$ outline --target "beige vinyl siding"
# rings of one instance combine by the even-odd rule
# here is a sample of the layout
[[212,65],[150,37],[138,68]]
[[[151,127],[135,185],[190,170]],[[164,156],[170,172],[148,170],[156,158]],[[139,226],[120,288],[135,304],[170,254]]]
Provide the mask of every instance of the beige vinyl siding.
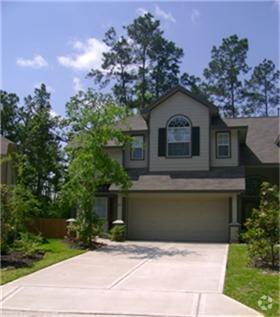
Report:
[[109,148],[110,147],[106,148],[106,152],[110,155],[111,158],[115,160],[121,165],[123,165],[123,149],[120,147],[111,147]]
[[239,166],[239,152],[238,145],[239,147],[238,136],[238,130],[236,129],[232,129],[227,131],[231,132],[230,133],[231,147],[231,157],[229,158],[224,158],[220,159],[216,157],[216,132],[219,132],[219,130],[211,130],[211,166],[216,167]]
[[229,194],[201,194],[157,193],[144,193],[142,194],[129,194],[127,204],[127,220],[128,238],[138,240],[186,241],[203,242],[228,242],[229,230]]
[[[153,109],[150,115],[150,171],[170,171],[209,170],[209,109],[204,105],[198,102],[186,95],[180,92],[178,92]],[[158,129],[161,128],[166,127],[167,121],[176,114],[181,114],[186,116],[190,119],[193,126],[196,127],[200,127],[200,156],[196,156],[188,158],[174,158],[158,157]]]
[[135,133],[131,133],[131,135],[143,135],[144,137],[144,160],[131,160],[130,153],[130,145],[128,144],[126,145],[124,153],[124,164],[125,168],[129,169],[132,168],[147,168],[148,154],[148,133],[146,132],[139,132]]

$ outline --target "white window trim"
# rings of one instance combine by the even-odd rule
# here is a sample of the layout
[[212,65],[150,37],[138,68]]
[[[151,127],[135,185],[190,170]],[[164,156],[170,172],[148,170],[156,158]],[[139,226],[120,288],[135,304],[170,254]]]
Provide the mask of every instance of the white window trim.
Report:
[[[133,141],[131,142],[130,155],[130,160],[133,161],[143,161],[144,159],[144,148],[145,136],[143,135],[133,135],[132,138],[137,137],[141,137],[142,139],[142,147],[133,147]],[[142,153],[141,158],[137,157],[136,158],[133,156],[134,152],[134,149],[140,149],[142,150],[141,155]]]
[[[169,119],[166,128],[166,157],[171,158],[188,158],[192,156],[191,149],[192,131],[192,127],[191,123],[189,119],[183,115],[175,115]],[[187,128],[191,131],[189,131],[190,139],[188,142],[183,142],[177,141],[169,142],[168,139],[168,133],[169,128],[174,129],[178,129]],[[175,143],[189,144],[189,154],[185,155],[170,155],[169,152],[169,144],[177,144]],[[179,117],[182,117],[187,121],[189,126],[185,127],[169,127],[170,122]]]
[[[223,132],[217,132],[216,135],[216,144],[217,148],[216,155],[217,159],[224,159],[231,158],[231,135],[230,131],[225,131]],[[219,147],[222,146],[227,146],[228,148],[228,155],[220,155],[219,152]],[[227,135],[228,138],[227,143],[220,143],[219,145],[219,138],[218,136],[223,134]]]

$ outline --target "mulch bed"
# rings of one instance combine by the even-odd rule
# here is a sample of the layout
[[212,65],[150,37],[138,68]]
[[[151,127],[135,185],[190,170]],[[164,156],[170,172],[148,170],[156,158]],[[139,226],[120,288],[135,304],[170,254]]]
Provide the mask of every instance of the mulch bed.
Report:
[[11,252],[7,254],[1,255],[1,267],[4,268],[18,268],[27,267],[31,266],[34,262],[39,260],[43,258],[45,252],[43,251],[39,251],[34,254],[31,256],[27,256],[22,253],[24,252],[16,251],[11,251]]
[[91,250],[95,250],[103,247],[107,245],[106,243],[94,241],[92,242],[92,246],[89,248],[83,245],[80,241],[73,238],[65,237],[64,236],[64,241],[72,248],[74,249],[79,248]]

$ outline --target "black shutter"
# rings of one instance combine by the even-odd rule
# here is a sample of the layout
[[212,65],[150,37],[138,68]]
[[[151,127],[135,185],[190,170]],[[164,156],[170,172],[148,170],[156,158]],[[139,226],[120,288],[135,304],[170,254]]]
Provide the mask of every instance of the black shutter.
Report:
[[192,156],[199,156],[200,154],[200,128],[198,127],[192,127]]
[[158,131],[158,156],[165,156],[166,154],[166,128],[159,128]]

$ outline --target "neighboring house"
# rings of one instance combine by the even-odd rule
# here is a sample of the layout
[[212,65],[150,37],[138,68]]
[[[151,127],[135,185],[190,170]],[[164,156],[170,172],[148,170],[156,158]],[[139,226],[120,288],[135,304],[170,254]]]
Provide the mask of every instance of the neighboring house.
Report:
[[14,151],[15,151],[16,147],[15,143],[0,135],[1,144],[0,148],[1,166],[1,184],[6,184],[8,185],[15,184],[16,179],[15,174],[15,170],[11,156]]
[[122,130],[134,138],[132,145],[124,147],[113,143],[107,146],[107,152],[126,169],[132,180],[132,185],[126,195],[122,195],[118,187],[112,184],[107,192],[101,193],[96,202],[96,211],[99,216],[106,219],[109,227],[115,219],[123,219],[127,227],[127,239],[184,241],[213,242],[238,241],[240,225],[244,218],[244,208],[252,201],[256,204],[259,184],[264,179],[274,183],[278,183],[279,169],[278,159],[279,147],[279,117],[223,119],[219,116],[217,107],[207,101],[203,100],[181,87],[177,87],[147,108],[143,115],[138,114],[129,118],[127,123],[121,126]]

